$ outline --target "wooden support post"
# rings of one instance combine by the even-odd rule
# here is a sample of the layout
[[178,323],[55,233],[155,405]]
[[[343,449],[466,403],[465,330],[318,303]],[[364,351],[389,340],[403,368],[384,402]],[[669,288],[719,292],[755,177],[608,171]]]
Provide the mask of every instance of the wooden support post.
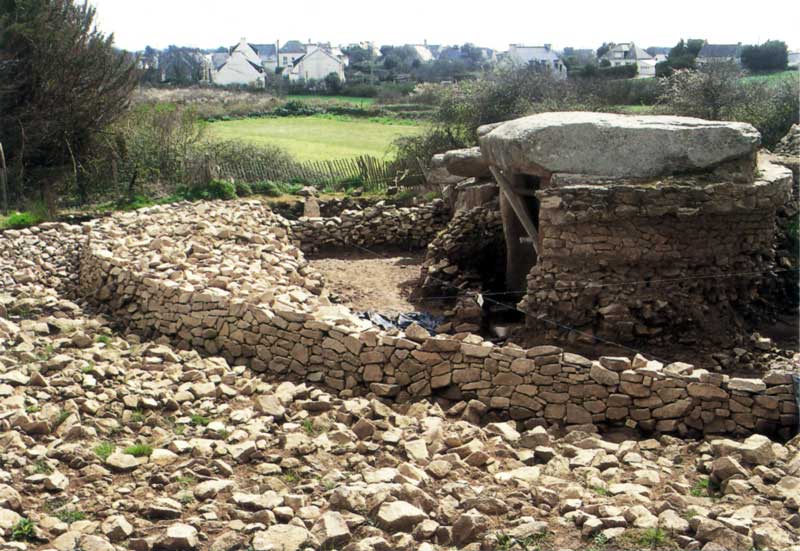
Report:
[[539,245],[539,236],[535,226],[529,215],[526,207],[522,201],[519,195],[515,193],[510,183],[505,177],[500,170],[494,167],[489,167],[496,180],[502,192],[506,197],[510,205],[530,238],[535,251],[539,255],[538,243]]

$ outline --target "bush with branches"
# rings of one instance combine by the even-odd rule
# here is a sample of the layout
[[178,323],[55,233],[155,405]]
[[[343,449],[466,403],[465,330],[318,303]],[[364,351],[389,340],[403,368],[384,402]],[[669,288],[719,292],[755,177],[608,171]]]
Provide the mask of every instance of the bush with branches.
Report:
[[677,71],[671,76],[662,80],[661,109],[668,113],[718,120],[726,120],[746,122],[756,127],[762,135],[762,143],[768,147],[774,146],[800,118],[800,79],[794,78],[771,81],[751,81],[741,78],[741,70],[734,63],[710,63],[695,71],[687,70]]

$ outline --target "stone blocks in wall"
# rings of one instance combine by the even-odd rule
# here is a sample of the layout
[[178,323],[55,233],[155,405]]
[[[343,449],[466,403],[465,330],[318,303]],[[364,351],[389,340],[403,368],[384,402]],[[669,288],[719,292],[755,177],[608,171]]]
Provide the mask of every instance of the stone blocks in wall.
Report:
[[776,264],[774,254],[776,211],[790,200],[791,175],[788,170],[761,160],[758,180],[751,184],[674,178],[651,184],[617,183],[582,185],[578,182],[538,191],[541,244],[539,263],[528,273],[528,293],[519,307],[531,314],[530,319],[542,316],[555,323],[530,321],[535,330],[553,334],[553,325],[571,326],[585,334],[621,341],[686,338],[693,332],[706,338],[730,339],[735,332],[735,316],[750,307],[754,294]]
[[[246,283],[271,275],[272,265],[260,264],[228,281],[224,290],[214,278],[185,280],[165,263],[142,262],[141,254],[127,254],[126,249],[152,246],[152,239],[144,236],[153,225],[142,215],[141,225],[127,225],[127,234],[108,250],[111,221],[102,230],[91,230],[83,246],[80,270],[81,292],[109,306],[116,317],[138,332],[165,336],[183,348],[193,348],[223,357],[231,363],[327,386],[345,396],[372,392],[383,398],[401,401],[438,395],[477,400],[520,421],[536,420],[565,425],[624,425],[647,432],[731,434],[789,432],[795,424],[796,414],[791,374],[772,373],[759,380],[736,379],[679,364],[666,365],[639,357],[633,359],[608,357],[593,361],[550,345],[526,349],[512,345],[496,346],[473,335],[454,337],[424,337],[424,332],[388,333],[357,325],[353,319],[331,319],[313,307],[313,298],[295,302],[290,297],[265,303],[261,295],[245,291]],[[227,251],[226,262],[237,265],[229,255],[246,251],[233,245],[253,228],[239,228],[238,233],[226,225],[240,219],[225,203],[226,215],[210,214],[216,225],[196,247]],[[191,225],[196,212],[170,212]],[[270,241],[271,222],[262,224],[259,236]],[[160,249],[168,258],[170,249]],[[280,239],[272,247],[281,249]]]
[[292,238],[299,242],[303,251],[313,251],[328,248],[345,248],[349,246],[370,247],[385,245],[401,246],[407,248],[424,248],[447,223],[449,212],[443,201],[436,200],[430,203],[416,207],[398,207],[380,203],[362,210],[343,211],[340,216],[328,218],[301,218],[295,221],[288,221],[287,226]]

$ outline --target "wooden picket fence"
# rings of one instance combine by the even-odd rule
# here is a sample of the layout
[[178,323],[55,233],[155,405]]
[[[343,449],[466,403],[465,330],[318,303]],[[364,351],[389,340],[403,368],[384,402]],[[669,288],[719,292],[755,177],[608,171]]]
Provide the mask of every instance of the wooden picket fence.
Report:
[[396,172],[391,163],[374,157],[364,155],[355,158],[297,163],[283,163],[266,165],[255,161],[245,160],[234,165],[220,166],[220,176],[248,183],[267,181],[295,183],[313,186],[322,189],[340,190],[349,187],[360,187],[367,191],[382,191],[390,186],[407,187],[418,185],[420,175]]

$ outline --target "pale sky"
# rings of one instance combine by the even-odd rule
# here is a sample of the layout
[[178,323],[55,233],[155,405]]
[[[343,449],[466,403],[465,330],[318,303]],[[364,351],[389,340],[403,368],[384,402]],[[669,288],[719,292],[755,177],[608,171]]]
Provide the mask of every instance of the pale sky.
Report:
[[468,42],[503,50],[511,43],[534,45],[549,43],[557,47],[598,48],[604,41],[623,42],[632,41],[644,48],[650,46],[672,46],[681,38],[704,38],[713,43],[760,43],[768,39],[784,40],[792,50],[800,48],[800,0],[661,0],[657,1],[563,0],[397,0],[390,2],[371,0],[343,0],[279,2],[272,0],[91,0],[97,7],[100,28],[106,32],[115,32],[117,46],[131,50],[143,49],[147,44],[160,49],[171,44],[206,48],[233,45],[243,36],[253,43],[283,43],[290,39],[338,44],[367,41],[383,44],[427,43],[448,45]]

